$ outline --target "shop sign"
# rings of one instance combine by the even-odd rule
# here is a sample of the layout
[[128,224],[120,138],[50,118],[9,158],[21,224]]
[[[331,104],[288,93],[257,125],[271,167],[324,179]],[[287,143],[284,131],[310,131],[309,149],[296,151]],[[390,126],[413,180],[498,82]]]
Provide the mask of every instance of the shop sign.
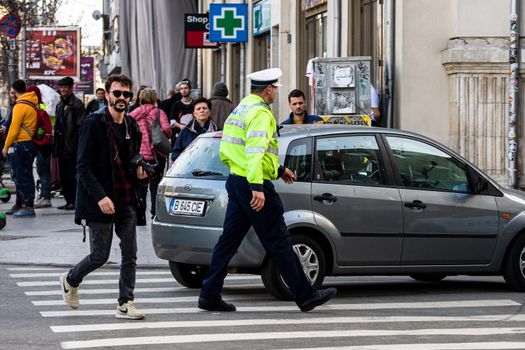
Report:
[[78,81],[80,77],[80,31],[79,27],[34,27],[27,29],[26,35],[27,41],[26,59],[27,65],[26,69],[29,79],[36,80],[58,80],[68,75]]
[[210,21],[210,41],[215,42],[248,42],[248,28],[247,24],[248,14],[248,4],[210,4],[210,11],[209,15]]
[[94,94],[94,57],[81,57],[80,78],[80,82],[75,84],[75,90],[84,92],[84,94]]
[[185,14],[185,48],[218,48],[218,43],[210,41],[209,24],[209,16],[206,12],[206,14]]
[[253,6],[253,36],[259,35],[266,32],[270,30],[271,24],[271,4],[269,0],[263,0]]

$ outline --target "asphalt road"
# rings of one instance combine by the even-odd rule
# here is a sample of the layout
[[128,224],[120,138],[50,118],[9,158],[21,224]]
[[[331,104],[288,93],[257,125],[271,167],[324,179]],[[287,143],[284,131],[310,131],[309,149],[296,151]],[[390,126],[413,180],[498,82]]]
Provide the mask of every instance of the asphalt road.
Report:
[[223,298],[235,303],[239,311],[234,313],[209,313],[196,310],[197,291],[183,288],[172,279],[168,269],[139,269],[137,277],[136,304],[148,314],[143,321],[118,320],[114,317],[118,284],[118,270],[111,268],[100,269],[84,281],[80,294],[81,309],[72,310],[63,304],[57,276],[65,270],[57,267],[0,265],[0,298],[2,305],[0,316],[0,349],[77,349],[81,348],[132,349],[350,349],[406,350],[417,349],[525,349],[525,294],[511,292],[500,277],[450,277],[439,283],[416,282],[407,277],[358,277],[328,278],[326,285],[335,285],[340,291],[332,302],[309,313],[302,313],[290,302],[279,301],[266,294],[258,276],[235,275],[227,280]]

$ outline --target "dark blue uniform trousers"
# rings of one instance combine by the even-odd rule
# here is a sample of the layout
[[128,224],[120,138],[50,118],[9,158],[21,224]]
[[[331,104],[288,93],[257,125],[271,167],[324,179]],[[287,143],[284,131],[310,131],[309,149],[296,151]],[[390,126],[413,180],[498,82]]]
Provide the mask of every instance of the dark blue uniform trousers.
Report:
[[238,249],[241,242],[252,225],[262,244],[279,270],[281,275],[293,294],[296,303],[300,304],[313,295],[315,291],[307,279],[300,263],[292,247],[292,238],[288,231],[283,217],[284,209],[280,198],[271,181],[264,181],[265,206],[258,212],[252,209],[250,204],[252,193],[245,177],[230,175],[225,183],[229,198],[223,229],[223,233],[220,237],[214,249],[209,271],[203,281],[203,286],[200,293],[200,297],[212,302],[218,301],[221,297],[224,279],[227,273],[227,267],[229,262]]

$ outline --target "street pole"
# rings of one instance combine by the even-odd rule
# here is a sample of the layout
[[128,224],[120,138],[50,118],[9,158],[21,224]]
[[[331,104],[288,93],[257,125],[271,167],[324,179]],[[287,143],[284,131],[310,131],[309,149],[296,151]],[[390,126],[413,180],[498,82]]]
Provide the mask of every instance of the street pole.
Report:
[[385,10],[386,14],[385,19],[385,29],[386,33],[385,38],[386,42],[385,55],[385,91],[384,97],[388,99],[387,110],[387,128],[393,128],[394,87],[394,25],[395,21],[394,14],[395,0],[385,0]]
[[519,9],[519,0],[511,0],[510,35],[510,42],[509,59],[510,67],[509,90],[509,118],[508,141],[508,184],[510,188],[518,188],[517,169],[517,158],[518,142],[516,128],[517,119],[519,111],[519,65],[520,61],[519,52]]
[[[23,14],[22,25],[22,49],[21,53],[22,59],[21,75],[23,80],[27,83],[26,70],[26,54],[27,50],[26,29],[26,15],[25,10]],[[25,0],[24,3],[25,5]]]

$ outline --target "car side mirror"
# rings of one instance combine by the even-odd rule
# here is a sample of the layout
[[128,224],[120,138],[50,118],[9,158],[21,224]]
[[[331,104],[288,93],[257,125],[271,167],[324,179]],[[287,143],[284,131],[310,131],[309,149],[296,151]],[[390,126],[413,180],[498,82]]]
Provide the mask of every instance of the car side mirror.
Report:
[[487,179],[481,176],[477,180],[475,189],[477,194],[478,193],[482,192],[487,189],[488,189],[488,183]]

